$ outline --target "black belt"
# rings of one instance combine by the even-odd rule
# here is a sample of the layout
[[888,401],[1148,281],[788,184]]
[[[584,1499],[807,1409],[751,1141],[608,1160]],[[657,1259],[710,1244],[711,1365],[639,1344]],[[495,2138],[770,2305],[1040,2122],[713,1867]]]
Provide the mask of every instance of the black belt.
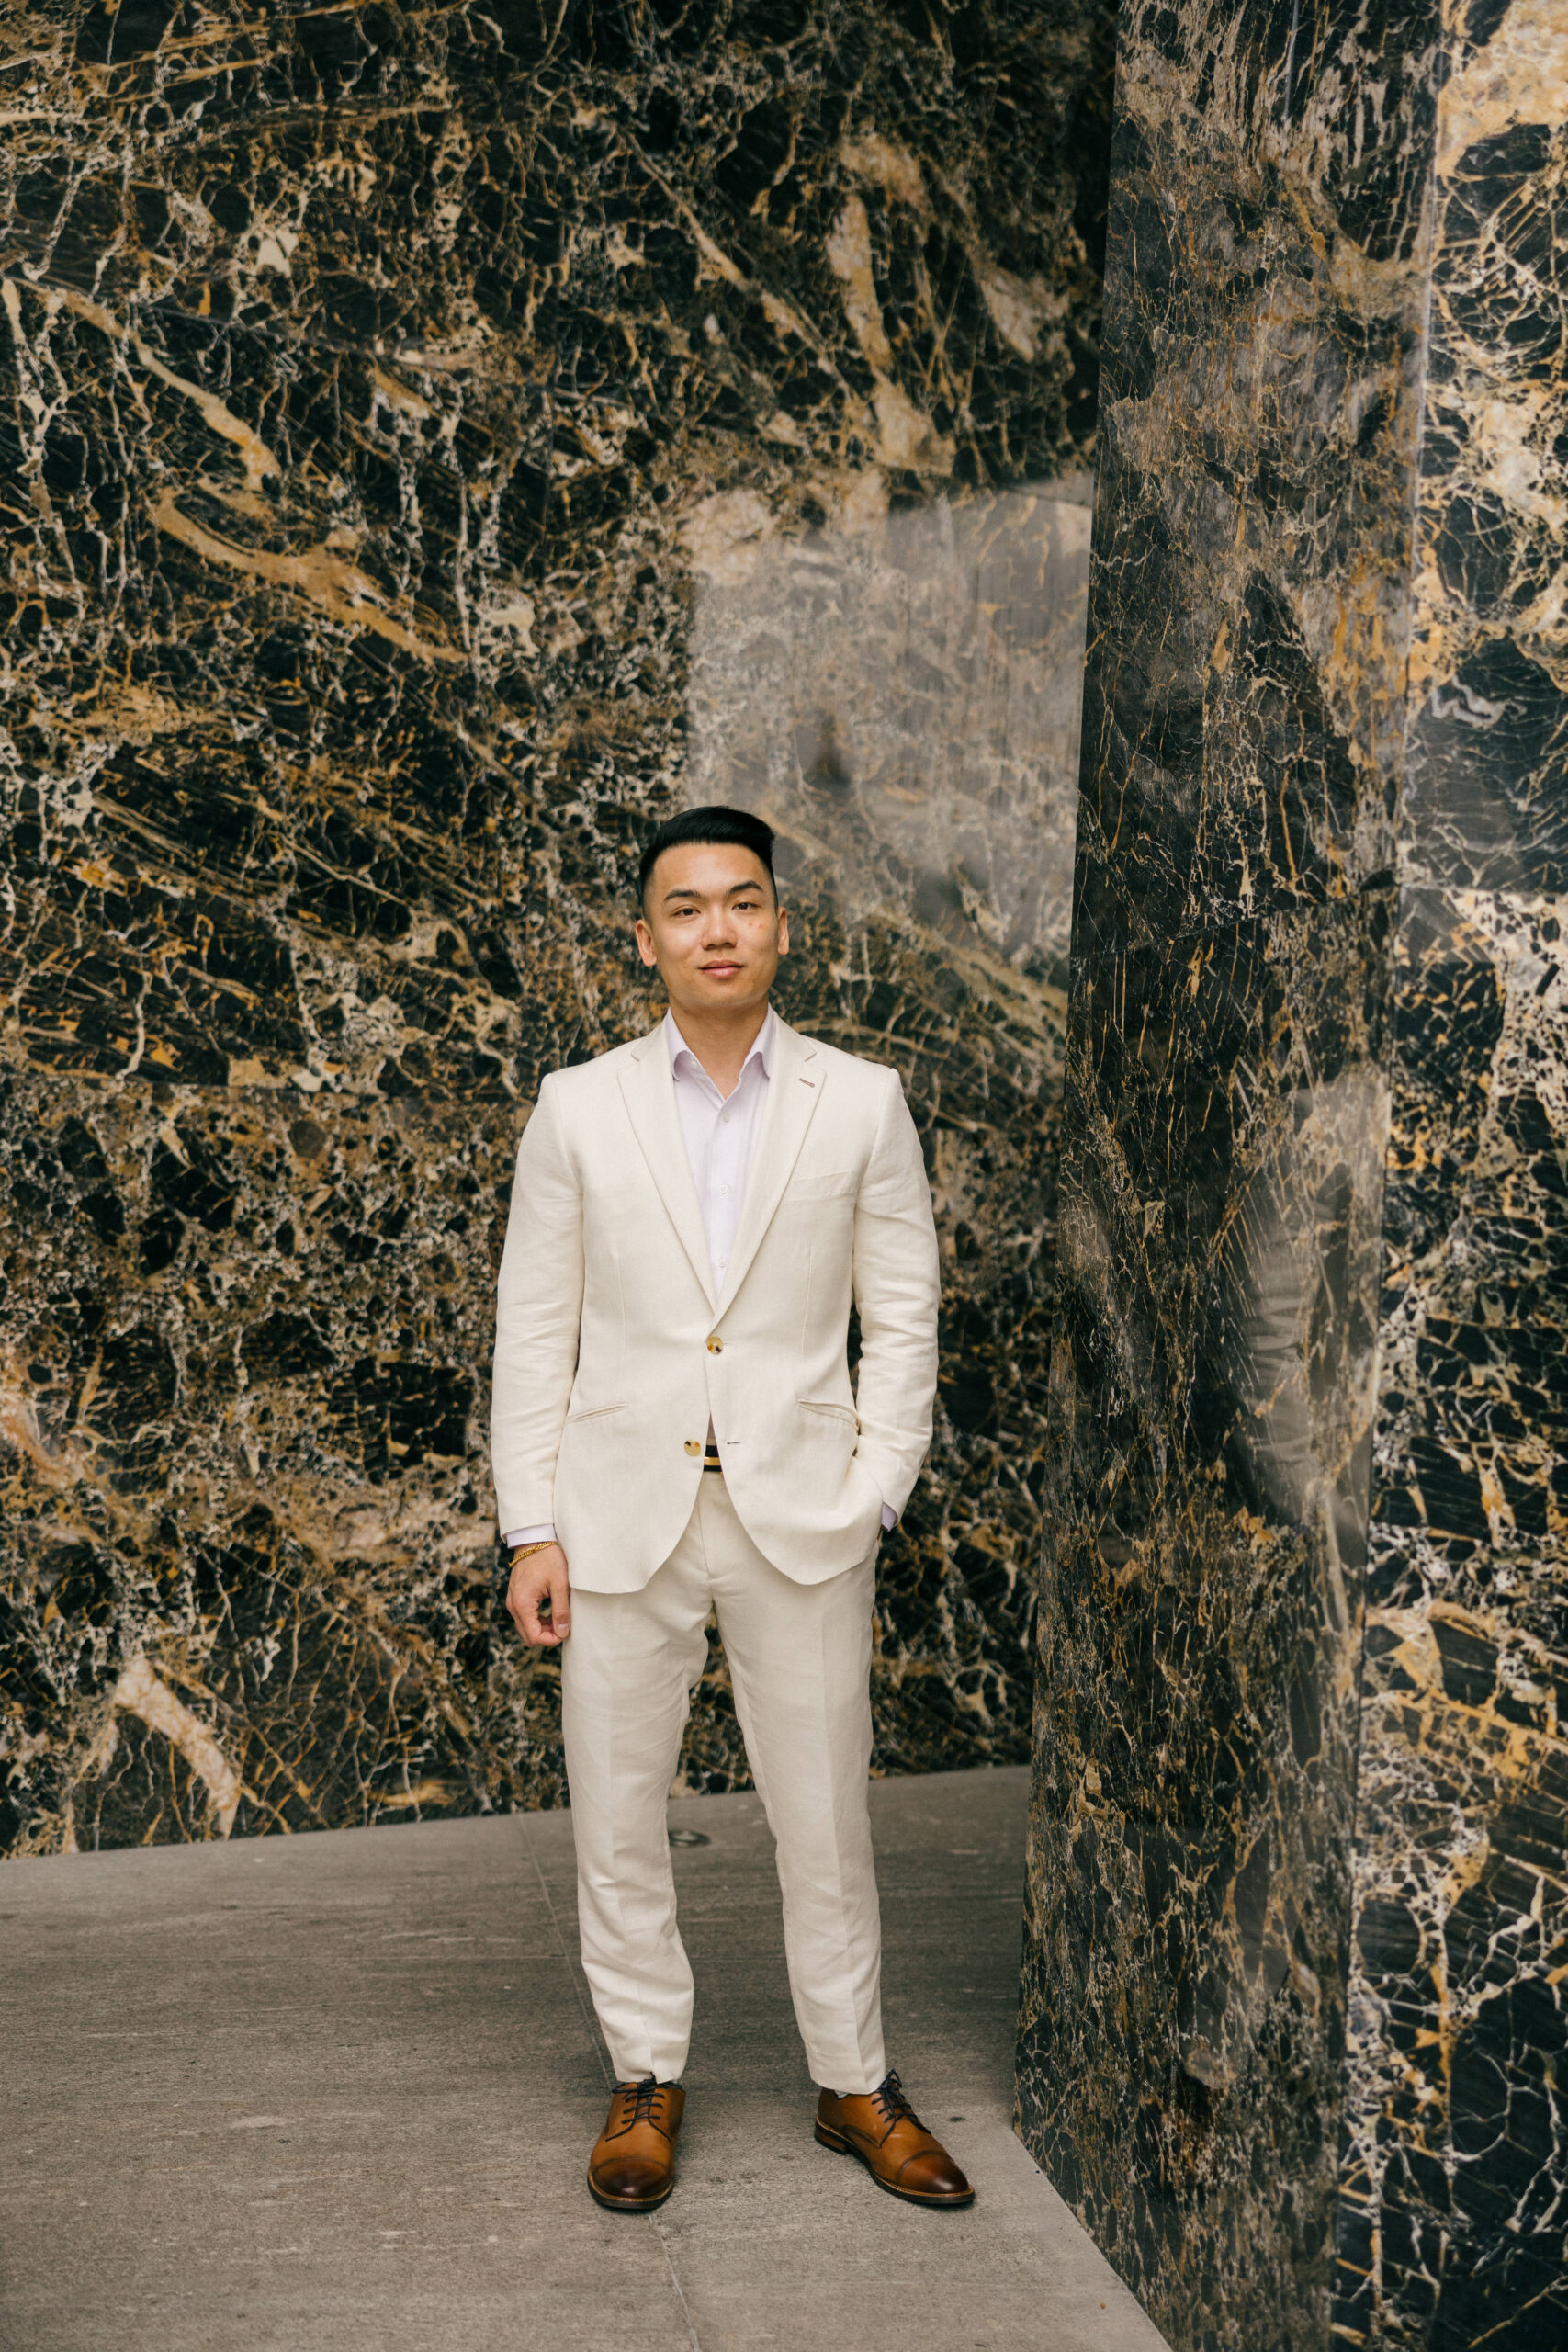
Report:
[[716,1443],[710,1443],[705,1446],[703,1465],[704,1474],[712,1473],[722,1475],[722,1465]]

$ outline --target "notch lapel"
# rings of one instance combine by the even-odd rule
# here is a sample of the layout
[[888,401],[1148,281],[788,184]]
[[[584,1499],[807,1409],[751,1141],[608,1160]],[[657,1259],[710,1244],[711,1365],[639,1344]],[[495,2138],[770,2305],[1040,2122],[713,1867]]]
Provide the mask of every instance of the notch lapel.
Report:
[[827,1065],[811,1042],[779,1021],[776,1032],[773,1071],[770,1079],[768,1098],[750,1173],[739,1231],[727,1272],[720,1309],[735,1297],[783,1197],[824,1088]]
[[618,1074],[632,1130],[665,1207],[711,1308],[716,1305],[705,1235],[674,1097],[674,1082],[661,1025],[636,1045]]

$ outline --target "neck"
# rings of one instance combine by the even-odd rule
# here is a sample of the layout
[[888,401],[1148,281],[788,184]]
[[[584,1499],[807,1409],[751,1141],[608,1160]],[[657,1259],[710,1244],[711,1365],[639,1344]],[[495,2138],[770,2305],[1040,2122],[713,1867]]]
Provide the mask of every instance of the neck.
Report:
[[671,1012],[684,1043],[726,1100],[735,1090],[747,1057],[761,1033],[770,1010],[766,998],[758,1005],[698,1011],[671,1004]]

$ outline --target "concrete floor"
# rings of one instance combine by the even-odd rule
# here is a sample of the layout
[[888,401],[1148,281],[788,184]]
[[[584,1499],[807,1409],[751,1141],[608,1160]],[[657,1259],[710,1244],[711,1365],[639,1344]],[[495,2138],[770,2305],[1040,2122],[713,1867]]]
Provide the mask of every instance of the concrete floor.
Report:
[[1051,2352],[1158,2352],[1162,2340],[1013,2138],[1008,2125],[1027,1774],[1005,1770],[886,1781],[872,1790],[886,1928],[885,2000],[889,2050],[924,2117],[948,2139],[980,2191],[969,2213],[929,2213],[900,2205],[811,2139],[812,2096],[788,2004],[770,1843],[755,1796],[680,1801],[671,1821],[711,1841],[674,1854],[683,1928],[697,1975],[699,2006],[680,2183],[653,2219],[605,2216],[581,2180],[609,2079],[576,1960],[570,1816],[531,1815],[0,1865],[6,2117],[0,2131],[0,2345],[14,2352],[738,2352],[839,2342],[866,2352],[964,2352],[1027,2346]]

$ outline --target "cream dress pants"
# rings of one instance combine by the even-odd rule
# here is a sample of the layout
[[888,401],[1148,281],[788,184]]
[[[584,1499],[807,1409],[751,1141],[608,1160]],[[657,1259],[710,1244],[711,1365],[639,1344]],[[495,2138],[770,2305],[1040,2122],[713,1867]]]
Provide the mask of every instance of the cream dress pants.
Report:
[[775,1842],[788,1969],[795,2013],[815,2083],[840,2094],[874,2090],[886,2073],[879,2012],[880,1927],[867,1802],[871,1731],[869,1684],[875,1557],[821,1584],[798,1585],[770,1565],[746,1534],[719,1476],[705,1472],[692,1519],[677,1548],[639,1593],[571,1593],[571,1632],[562,1649],[563,1731],[577,1857],[582,1961],[617,2079],[678,2080],[686,2064],[693,2007],[693,1974],[678,1931],[666,1810],[693,1690],[705,1666],[708,1610],[716,1609],[748,1757]]

